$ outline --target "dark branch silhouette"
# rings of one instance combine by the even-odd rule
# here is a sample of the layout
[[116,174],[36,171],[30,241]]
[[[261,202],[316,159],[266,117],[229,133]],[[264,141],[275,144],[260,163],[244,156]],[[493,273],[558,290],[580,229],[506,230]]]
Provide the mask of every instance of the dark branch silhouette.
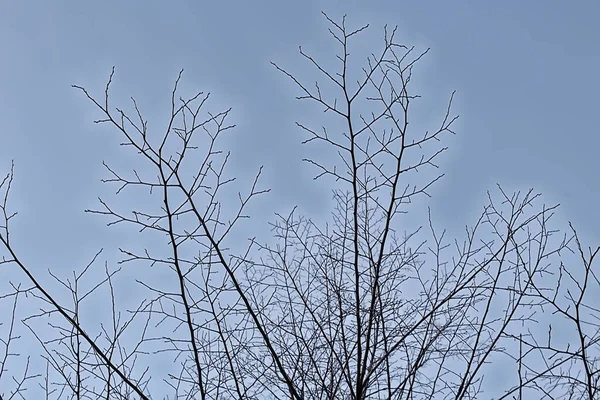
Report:
[[[312,88],[279,63],[272,66],[300,90],[298,100],[313,103],[328,114],[326,126],[317,127],[311,121],[295,123],[308,137],[302,143],[331,151],[336,157],[309,157],[304,160],[315,172],[315,179],[331,179],[334,206],[329,221],[320,224],[294,210],[287,214],[277,214],[271,224],[273,240],[251,239],[242,246],[232,233],[248,217],[248,205],[269,193],[260,182],[262,167],[251,181],[239,183],[229,172],[230,153],[223,149],[221,138],[236,127],[228,122],[231,110],[211,111],[210,95],[199,91],[189,99],[178,96],[182,73],[176,78],[165,130],[150,129],[138,102],[132,98],[131,111],[109,105],[113,68],[101,98],[75,85],[103,116],[94,122],[111,126],[121,137],[121,146],[133,149],[139,165],[128,174],[104,163],[108,176],[103,182],[115,186],[119,199],[145,199],[130,210],[99,197],[99,207],[85,212],[108,219],[107,225],[131,225],[139,230],[138,246],[120,248],[120,265],[98,269],[100,250],[82,271],[67,278],[48,273],[64,294],[55,293],[37,267],[24,264],[9,237],[9,224],[16,215],[7,204],[14,176],[13,167],[0,184],[3,195],[0,239],[5,251],[0,268],[18,268],[26,283],[3,285],[0,340],[0,398],[28,398],[30,391],[41,390],[47,398],[104,399],[407,399],[426,398],[463,399],[498,398],[597,398],[600,385],[600,310],[595,304],[600,285],[594,260],[600,248],[585,250],[574,227],[561,235],[551,220],[558,206],[545,206],[535,191],[508,193],[498,185],[462,238],[450,239],[434,222],[434,210],[419,227],[411,227],[401,218],[429,195],[444,174],[437,171],[456,117],[452,111],[454,92],[430,130],[421,132],[412,128],[414,104],[421,98],[412,87],[413,70],[427,53],[398,43],[396,29],[383,28],[383,45],[361,64],[349,55],[353,40],[368,28],[348,29],[345,18],[338,22],[324,14],[339,50],[334,68],[300,48],[300,57],[319,77]],[[19,327],[36,342],[41,356],[21,355],[12,348],[26,339],[16,332]],[[19,305],[24,297],[37,309],[19,318]],[[30,372],[31,356],[46,363],[42,373]],[[129,308],[120,300],[136,294],[142,299]],[[17,359],[27,360],[19,374],[8,366]],[[104,321],[93,312],[100,305],[109,317]],[[502,383],[494,375],[500,368],[509,375]],[[71,304],[58,299],[70,295]]]

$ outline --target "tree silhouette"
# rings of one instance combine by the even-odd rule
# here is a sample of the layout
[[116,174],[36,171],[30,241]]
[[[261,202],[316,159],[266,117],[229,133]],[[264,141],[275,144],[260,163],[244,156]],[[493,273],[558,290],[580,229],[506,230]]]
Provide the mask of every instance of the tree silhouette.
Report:
[[[236,180],[228,174],[229,152],[222,151],[220,138],[235,126],[227,122],[231,110],[209,112],[209,95],[201,92],[185,99],[178,96],[182,73],[177,78],[171,96],[170,120],[161,136],[150,129],[133,97],[133,114],[108,104],[114,69],[101,99],[74,85],[103,115],[96,123],[111,125],[135,153],[140,167],[127,175],[105,164],[109,177],[103,182],[117,185],[117,195],[144,192],[147,200],[128,213],[101,199],[99,207],[86,212],[109,218],[109,225],[133,225],[143,237],[160,237],[166,248],[120,249],[123,264],[137,263],[136,289],[144,298],[135,308],[121,312],[114,283],[122,269],[104,267],[105,277],[86,290],[81,283],[97,263],[100,251],[83,270],[67,280],[51,275],[72,296],[72,305],[61,304],[16,253],[9,236],[9,221],[16,215],[9,210],[8,197],[14,176],[12,167],[0,185],[4,193],[0,239],[6,251],[1,268],[17,267],[27,277],[27,289],[15,284],[0,300],[7,303],[1,351],[0,386],[4,398],[26,398],[29,387],[39,384],[48,398],[107,399],[156,398],[217,399],[395,399],[438,398],[469,399],[489,397],[489,384],[499,385],[498,398],[598,398],[600,312],[593,302],[600,282],[592,263],[600,248],[586,252],[573,226],[563,235],[550,225],[556,206],[540,205],[539,193],[508,193],[498,186],[462,240],[449,238],[434,224],[432,214],[418,229],[408,230],[400,218],[442,178],[436,161],[448,148],[442,144],[457,118],[452,112],[453,92],[434,129],[424,132],[409,128],[411,106],[420,96],[412,92],[413,69],[426,54],[399,43],[394,30],[384,29],[383,47],[369,56],[358,74],[349,56],[351,44],[368,26],[353,30],[326,15],[332,40],[338,44],[337,69],[331,70],[300,48],[300,57],[322,77],[311,87],[279,64],[272,65],[298,87],[298,100],[311,102],[326,112],[335,128],[314,126],[309,122],[295,123],[309,137],[302,143],[320,146],[338,157],[304,159],[316,172],[315,179],[330,179],[334,206],[329,223],[320,224],[293,209],[288,215],[277,214],[271,225],[275,241],[265,243],[253,237],[243,251],[232,250],[232,231],[247,216],[248,205],[268,194],[260,181],[261,171],[238,193],[235,208],[229,191]],[[37,341],[46,365],[45,375],[31,373],[28,360],[21,375],[7,376],[9,362],[16,358],[10,347],[19,338],[12,329],[22,322]],[[110,326],[89,327],[82,322],[83,302],[95,294],[111,312]],[[19,318],[17,304],[24,295],[35,300],[42,310]],[[495,370],[510,365],[506,382],[494,382]],[[164,392],[153,394],[150,381],[163,381]],[[168,371],[163,377],[155,374],[157,359]],[[170,278],[159,280],[149,278],[156,269]],[[552,335],[552,326],[563,329],[560,338]]]

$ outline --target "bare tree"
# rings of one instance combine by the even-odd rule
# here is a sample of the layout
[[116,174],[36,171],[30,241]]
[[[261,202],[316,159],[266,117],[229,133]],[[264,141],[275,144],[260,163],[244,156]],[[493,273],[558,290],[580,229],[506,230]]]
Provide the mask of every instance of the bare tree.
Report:
[[[556,206],[546,207],[533,191],[509,194],[499,186],[463,238],[451,240],[434,224],[431,210],[423,226],[411,230],[400,218],[442,178],[436,160],[448,148],[441,144],[456,119],[451,110],[454,92],[434,129],[422,133],[410,128],[412,106],[419,98],[411,84],[413,69],[425,54],[396,42],[396,30],[384,29],[383,48],[369,56],[358,74],[350,58],[351,41],[368,27],[352,30],[325,15],[331,36],[340,47],[334,70],[300,49],[301,56],[321,76],[313,88],[280,65],[272,65],[299,88],[299,98],[323,108],[335,129],[296,123],[308,136],[304,143],[322,145],[338,158],[304,160],[317,170],[315,179],[330,179],[334,187],[331,220],[323,225],[298,214],[296,208],[286,215],[277,214],[272,226],[275,242],[267,243],[253,237],[243,249],[231,238],[252,200],[269,192],[259,182],[261,171],[237,195],[237,205],[230,200],[235,179],[226,172],[230,153],[222,151],[219,139],[235,126],[227,122],[231,110],[209,112],[209,95],[200,92],[188,99],[178,97],[181,72],[171,95],[170,118],[162,136],[150,131],[135,100],[132,114],[108,104],[113,70],[101,101],[81,86],[76,86],[104,116],[95,122],[112,125],[140,160],[140,167],[127,175],[104,164],[110,177],[103,182],[118,185],[117,194],[144,192],[145,202],[127,213],[101,199],[99,208],[87,212],[110,218],[109,224],[135,225],[144,235],[162,238],[165,248],[121,249],[123,264],[138,263],[138,290],[145,297],[133,309],[121,310],[115,283],[123,269],[104,267],[104,278],[91,284],[84,282],[100,254],[70,279],[53,276],[72,298],[72,306],[62,305],[15,252],[9,237],[8,195],[13,179],[13,169],[1,183],[4,195],[1,240],[7,252],[1,263],[19,267],[32,286],[25,290],[16,285],[0,301],[13,301],[1,354],[0,385],[4,398],[26,398],[25,385],[36,380],[48,398],[104,399],[159,398],[313,399],[516,398],[598,398],[600,313],[593,300],[600,284],[592,261],[600,249],[585,251],[574,228],[562,235],[550,225]],[[39,376],[26,370],[6,391],[7,360],[12,357],[18,298],[25,295],[37,303],[40,311],[19,319],[39,343],[47,369]],[[84,324],[85,304],[100,298],[108,299],[109,323],[92,329]],[[570,325],[572,334],[556,339],[551,328]],[[505,382],[494,381],[495,370],[508,366]],[[153,394],[152,380],[162,382],[165,391]],[[569,253],[580,257],[574,265],[567,264]],[[161,367],[169,371],[157,377]]]

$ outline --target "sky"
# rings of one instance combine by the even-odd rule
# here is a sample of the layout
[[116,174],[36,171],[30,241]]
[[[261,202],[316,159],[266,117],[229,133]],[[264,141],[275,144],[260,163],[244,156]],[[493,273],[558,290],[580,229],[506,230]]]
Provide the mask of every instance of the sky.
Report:
[[556,218],[574,223],[586,245],[600,245],[599,136],[596,116],[598,105],[600,58],[598,50],[600,3],[594,0],[527,2],[512,0],[500,2],[468,1],[275,1],[119,1],[87,2],[68,0],[57,2],[0,1],[0,170],[4,175],[15,161],[15,181],[9,204],[20,214],[12,221],[11,234],[16,249],[36,273],[46,277],[48,269],[63,274],[86,264],[101,246],[109,263],[117,259],[116,246],[135,239],[127,229],[106,229],[106,220],[82,212],[97,205],[97,196],[110,197],[116,189],[99,183],[106,175],[102,161],[127,169],[132,156],[117,145],[120,139],[115,131],[92,123],[101,115],[71,84],[81,85],[100,97],[113,65],[116,71],[112,89],[113,103],[128,106],[129,96],[135,96],[151,126],[164,127],[169,110],[169,95],[179,70],[183,68],[182,92],[209,91],[214,110],[232,107],[232,120],[237,126],[228,145],[232,152],[232,171],[244,181],[251,178],[259,166],[264,165],[263,183],[273,190],[253,212],[260,223],[296,205],[304,212],[317,218],[326,216],[331,197],[327,184],[311,180],[316,171],[300,161],[310,151],[299,143],[305,138],[293,122],[309,118],[314,109],[294,99],[299,90],[271,65],[272,61],[302,76],[313,79],[298,52],[298,46],[323,59],[331,57],[333,46],[321,10],[337,20],[346,13],[349,26],[371,25],[366,36],[357,42],[358,49],[380,49],[383,25],[398,26],[399,41],[430,52],[415,69],[415,85],[421,96],[416,126],[437,125],[453,90],[457,90],[453,111],[460,116],[440,166],[446,177],[432,191],[431,207],[438,223],[455,233],[475,219],[485,202],[486,191],[500,184],[509,191],[533,188],[542,193],[545,204],[562,204]]

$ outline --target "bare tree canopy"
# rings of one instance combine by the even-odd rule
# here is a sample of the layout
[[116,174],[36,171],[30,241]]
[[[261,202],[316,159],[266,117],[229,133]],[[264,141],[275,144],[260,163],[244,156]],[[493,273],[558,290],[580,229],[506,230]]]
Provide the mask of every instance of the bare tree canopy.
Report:
[[[107,184],[114,185],[118,195],[145,199],[130,211],[99,198],[99,207],[85,211],[112,225],[130,225],[139,231],[139,242],[158,237],[164,247],[119,248],[123,259],[118,266],[100,265],[101,250],[84,269],[67,278],[49,273],[73,301],[65,305],[15,249],[8,224],[19,224],[10,196],[14,174],[13,167],[1,181],[1,269],[14,268],[21,271],[22,283],[11,283],[12,291],[1,294],[0,395],[2,399],[34,398],[29,395],[41,389],[48,399],[439,399],[489,399],[489,386],[504,399],[600,399],[600,311],[597,304],[600,282],[594,260],[600,248],[586,248],[572,225],[560,230],[552,220],[557,206],[546,206],[535,191],[509,193],[499,186],[490,191],[478,219],[469,222],[462,237],[450,238],[435,222],[435,210],[414,230],[403,220],[443,177],[438,167],[458,116],[453,113],[454,92],[448,94],[447,105],[425,133],[413,128],[411,106],[421,98],[412,87],[413,74],[429,51],[403,45],[394,27],[383,27],[381,43],[374,44],[366,60],[351,56],[354,42],[369,26],[354,27],[324,14],[337,51],[332,69],[300,47],[298,59],[321,77],[314,83],[299,79],[293,67],[272,62],[274,73],[296,86],[298,100],[324,112],[329,125],[315,126],[314,120],[296,122],[312,155],[304,160],[317,180],[326,180],[332,189],[333,208],[328,221],[317,221],[294,210],[274,216],[271,239],[251,238],[242,245],[234,238],[237,227],[250,217],[249,207],[270,194],[258,168],[252,180],[238,182],[228,168],[230,156],[221,139],[236,127],[230,121],[231,108],[214,112],[208,92],[182,97],[183,70],[176,79],[171,95],[168,125],[163,131],[152,130],[134,97],[128,111],[112,103],[114,67],[102,93],[93,93],[82,86],[72,86],[102,115],[94,122],[110,126],[135,161],[135,170],[124,172],[105,163]],[[24,337],[12,333],[21,323],[36,342],[29,355],[16,355],[11,346]],[[111,316],[96,325],[83,304],[93,297]],[[131,307],[119,301],[135,292],[144,298]],[[104,278],[89,284],[91,270],[104,272]],[[495,381],[497,369],[508,370],[509,380]],[[10,364],[26,356],[26,365],[18,372]],[[44,373],[32,372],[33,361],[45,364]],[[32,306],[19,309],[24,297]]]

